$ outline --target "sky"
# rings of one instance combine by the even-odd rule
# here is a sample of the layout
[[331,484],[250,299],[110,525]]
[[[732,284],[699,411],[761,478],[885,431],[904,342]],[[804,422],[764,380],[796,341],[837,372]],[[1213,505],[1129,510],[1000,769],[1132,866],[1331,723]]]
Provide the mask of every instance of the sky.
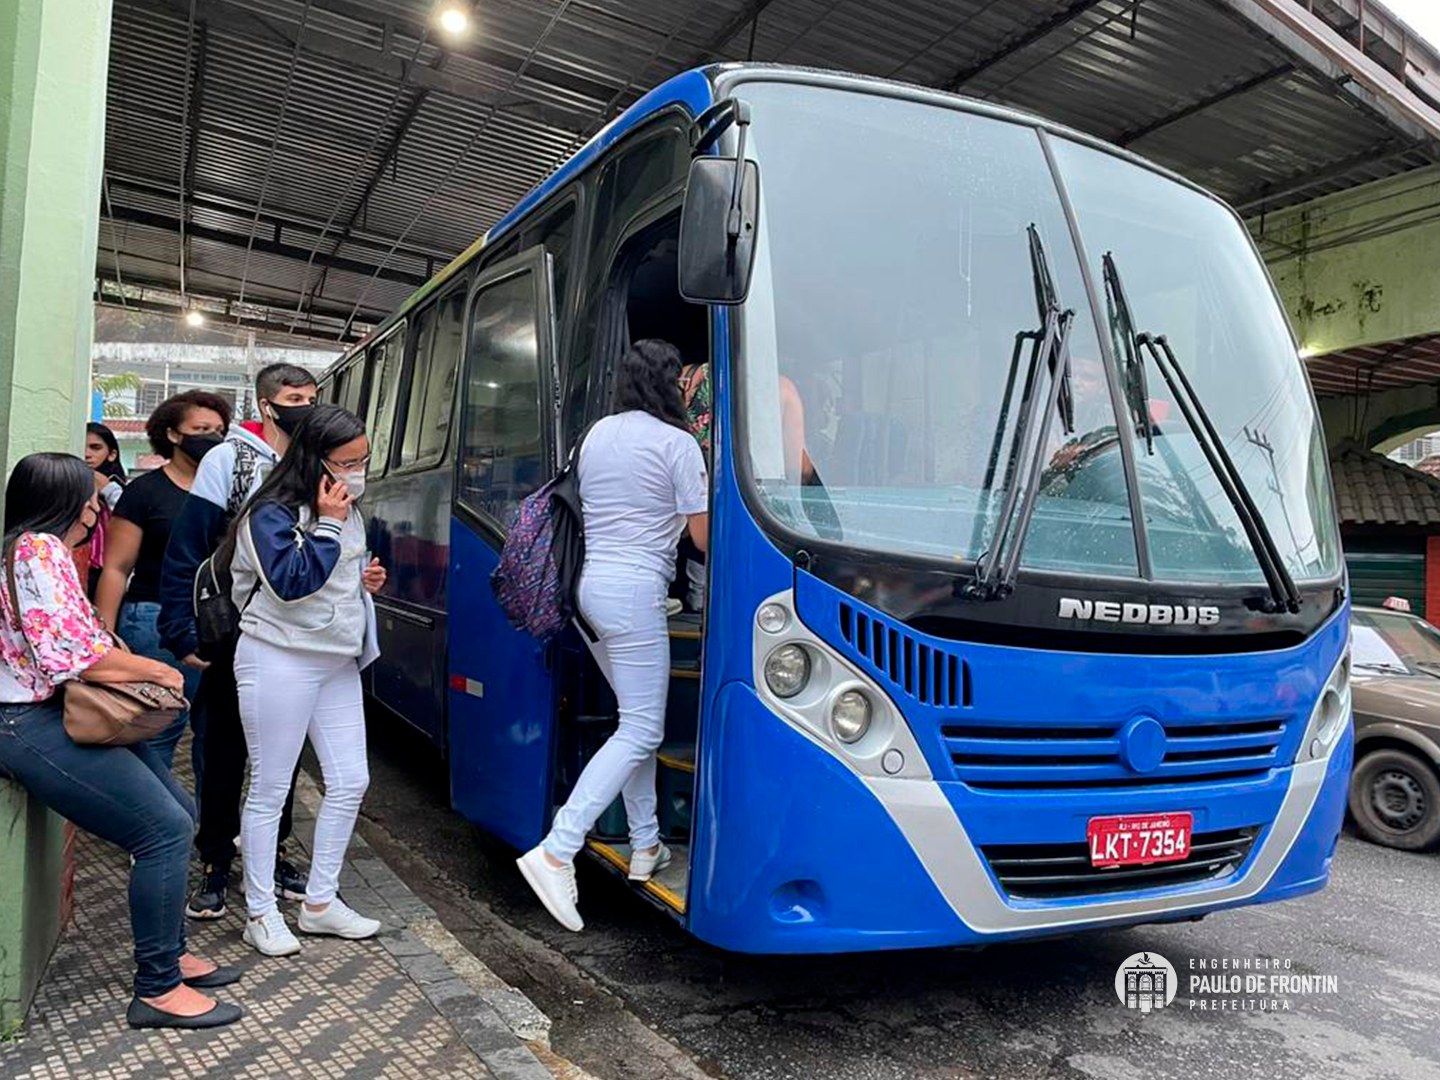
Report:
[[1424,37],[1436,48],[1440,48],[1440,0],[1381,0],[1382,4],[1406,22],[1418,33]]

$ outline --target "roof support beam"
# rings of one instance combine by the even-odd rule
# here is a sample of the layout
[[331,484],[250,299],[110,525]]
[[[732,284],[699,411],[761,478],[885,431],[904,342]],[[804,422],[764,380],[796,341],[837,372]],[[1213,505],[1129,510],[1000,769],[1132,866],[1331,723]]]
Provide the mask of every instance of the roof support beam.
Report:
[[1205,96],[1174,112],[1144,125],[1127,131],[1114,140],[1119,145],[1128,146],[1156,132],[1234,98],[1248,93],[1275,80],[1288,76],[1296,70],[1294,64],[1286,63],[1279,65],[1228,88]]
[[773,0],[753,0],[709,40],[696,55],[695,64],[707,62],[715,58],[724,46],[747,26],[756,21]]
[[[192,190],[186,200],[186,207],[222,213],[236,217],[253,217],[256,207],[252,203]],[[125,174],[110,173],[107,178],[111,189],[158,196],[169,199],[177,199],[178,193],[174,185]],[[273,206],[261,210],[259,221],[272,230],[279,228],[299,229],[319,233],[324,227],[321,221],[281,210]],[[404,246],[395,251],[398,257],[418,260],[449,259],[453,253],[444,250]],[[388,249],[392,238],[360,232],[349,238],[355,243]]]
[[[301,330],[287,331],[286,326],[293,318],[293,313],[261,304],[246,302],[245,309],[262,314],[246,314],[230,310],[225,316],[230,324],[274,334],[277,339],[289,337],[311,338],[328,346],[335,345],[337,329],[344,320],[344,315],[317,311],[314,320],[301,319]],[[127,280],[123,292],[117,282],[107,278],[97,279],[93,300],[97,304],[168,315],[178,315],[184,310],[176,293],[166,284],[141,280]],[[212,304],[217,312],[229,306],[227,301],[198,294],[190,298],[201,301],[201,310],[209,311]],[[138,290],[148,291],[154,289],[154,294],[138,296],[132,295]],[[358,340],[363,334],[357,332],[345,340]]]
[[1321,167],[1317,170],[1308,170],[1293,176],[1290,183],[1278,188],[1268,184],[1238,197],[1232,205],[1241,216],[1263,211],[1269,205],[1288,200],[1329,182],[1344,177],[1359,168],[1381,164],[1423,149],[1423,145],[1401,143],[1393,139],[1388,139],[1360,153]]
[[942,83],[941,88],[948,92],[956,92],[966,83],[1006,59],[1027,48],[1074,21],[1098,5],[1102,0],[1072,0],[1067,7],[1044,21],[1004,42],[994,51],[974,61]]
[[[193,224],[187,231],[191,237],[229,246],[245,251],[249,247],[266,254],[306,262],[311,254],[309,248],[283,242],[278,225],[272,238],[256,234],[252,240],[245,232],[235,232]],[[372,263],[334,255],[316,254],[314,261],[316,265],[366,276],[373,276],[415,287],[424,283],[425,277],[388,266],[378,260]],[[179,220],[162,214],[126,207],[112,207],[114,221],[140,225],[175,233],[179,231]]]

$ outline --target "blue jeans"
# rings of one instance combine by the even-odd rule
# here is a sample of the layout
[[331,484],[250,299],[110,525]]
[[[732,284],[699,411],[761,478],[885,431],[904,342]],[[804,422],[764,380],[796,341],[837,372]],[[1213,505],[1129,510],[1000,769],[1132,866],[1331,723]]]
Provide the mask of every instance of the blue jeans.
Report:
[[173,768],[174,753],[188,719],[193,731],[191,755],[195,787],[195,799],[199,801],[202,782],[204,729],[203,713],[193,708],[198,691],[201,672],[182,664],[172,653],[161,645],[157,626],[160,606],[157,602],[124,602],[120,609],[116,631],[134,653],[165,663],[179,670],[184,679],[184,694],[192,704],[192,709],[179,715],[172,726],[149,741],[167,769]]
[[44,702],[32,704],[0,704],[0,775],[17,781],[31,796],[82,829],[119,846],[135,858],[128,889],[136,968],[134,992],[137,997],[155,998],[175,988],[181,981],[179,958],[186,950],[184,913],[189,855],[194,832],[195,806],[148,743],[119,747],[77,745],[64,731],[61,712],[62,694]]

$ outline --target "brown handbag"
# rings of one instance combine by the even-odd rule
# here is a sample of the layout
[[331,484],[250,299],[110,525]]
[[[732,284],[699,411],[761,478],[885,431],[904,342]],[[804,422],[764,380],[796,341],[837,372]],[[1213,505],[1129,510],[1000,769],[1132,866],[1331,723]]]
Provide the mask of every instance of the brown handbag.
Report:
[[[89,745],[126,746],[144,741],[166,730],[189,705],[183,695],[159,684],[149,682],[89,683],[76,679],[65,682],[62,724],[73,743]],[[12,625],[23,633],[14,573],[13,552],[5,567],[12,609]],[[110,633],[113,645],[128,652],[128,647],[117,635]]]

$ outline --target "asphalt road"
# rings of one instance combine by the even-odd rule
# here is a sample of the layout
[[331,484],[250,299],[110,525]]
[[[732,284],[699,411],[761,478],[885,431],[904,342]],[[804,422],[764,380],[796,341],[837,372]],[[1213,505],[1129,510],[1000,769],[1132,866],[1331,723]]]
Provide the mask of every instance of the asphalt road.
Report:
[[[371,737],[372,781],[361,828],[470,949],[552,1015],[555,1049],[606,1080],[710,1075],[742,1080],[824,1077],[839,1080],[1092,1077],[1113,1080],[1348,1077],[1440,1080],[1440,854],[1412,855],[1385,850],[1348,835],[1341,840],[1331,886],[1321,894],[1293,902],[1217,914],[1199,923],[1149,927],[968,952],[950,950],[815,958],[758,958],[727,954],[701,945],[598,868],[580,872],[583,935],[560,931],[528,893],[513,866],[514,853],[488,840],[447,808],[439,759],[393,722],[375,721]],[[1335,976],[1336,992],[1281,995],[1277,1012],[1253,1007],[1275,997],[1189,992],[1193,965],[1223,958],[1289,962],[1289,973]],[[1119,963],[1139,951],[1158,951],[1178,970],[1180,991],[1170,1007],[1146,1015],[1122,1007],[1112,986]],[[1201,999],[1230,1002],[1224,1012],[1190,1006]]]

